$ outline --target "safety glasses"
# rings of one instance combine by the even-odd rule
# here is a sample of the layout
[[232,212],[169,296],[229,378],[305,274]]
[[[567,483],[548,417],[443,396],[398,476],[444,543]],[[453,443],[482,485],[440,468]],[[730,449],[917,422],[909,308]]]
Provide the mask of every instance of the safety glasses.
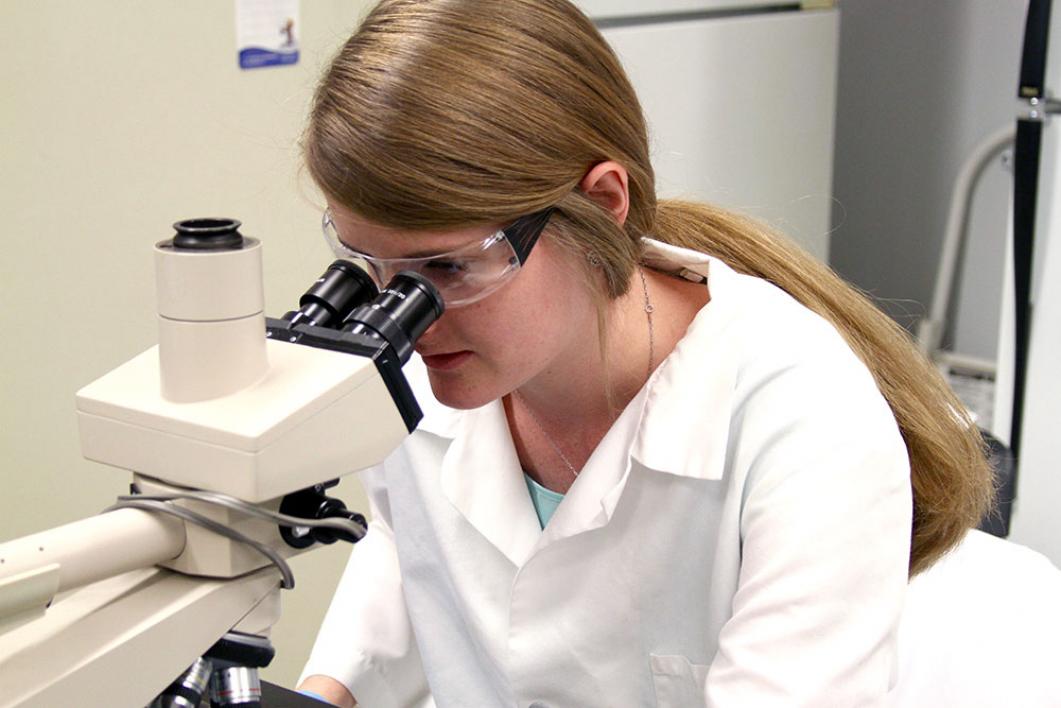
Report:
[[480,240],[448,252],[424,257],[408,258],[379,258],[361,253],[349,247],[339,234],[330,210],[325,210],[322,220],[322,229],[327,242],[337,257],[353,261],[365,269],[380,288],[400,271],[414,271],[430,280],[442,296],[447,309],[473,303],[494,292],[515,275],[526,261],[554,211],[554,206],[518,219],[510,225]]

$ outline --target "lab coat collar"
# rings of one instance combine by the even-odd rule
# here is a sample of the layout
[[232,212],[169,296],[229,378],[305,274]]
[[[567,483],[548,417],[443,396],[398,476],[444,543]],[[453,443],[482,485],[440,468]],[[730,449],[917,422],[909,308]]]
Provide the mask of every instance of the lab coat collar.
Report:
[[442,405],[432,394],[426,367],[417,355],[405,366],[405,373],[424,414],[416,431],[441,438],[447,446],[442,461],[439,480],[443,495],[462,516],[518,568],[528,558],[541,535],[541,526],[529,497],[501,401],[494,401],[480,408],[469,410],[458,410]]
[[723,474],[737,373],[736,351],[729,328],[737,305],[733,291],[736,280],[741,277],[721,261],[708,255],[644,238],[644,262],[653,268],[693,280],[702,279],[708,282],[710,301],[696,316],[677,346],[655,371],[649,381],[643,416],[631,448],[631,456],[643,466],[660,472],[693,478],[718,480]]
[[463,412],[456,435],[442,460],[440,482],[444,496],[469,523],[508,558],[516,568],[522,567],[530,557],[556,541],[606,525],[610,520],[629,474],[632,459],[628,453],[614,454],[616,444],[626,448],[640,413],[638,404],[645,399],[644,390],[608,434],[612,446],[602,445],[595,451],[543,532],[527,490],[502,403],[495,401],[481,408]]
[[541,526],[529,497],[502,403],[495,401],[481,408],[463,412],[454,438],[444,456],[440,473],[440,483],[444,496],[473,526],[517,567],[522,566],[541,536]]

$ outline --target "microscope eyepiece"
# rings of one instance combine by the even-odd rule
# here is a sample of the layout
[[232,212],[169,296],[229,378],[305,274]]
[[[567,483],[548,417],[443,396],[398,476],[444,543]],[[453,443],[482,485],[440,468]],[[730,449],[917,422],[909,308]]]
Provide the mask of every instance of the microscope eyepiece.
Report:
[[402,364],[406,363],[411,355],[415,343],[423,334],[444,312],[444,304],[441,296],[431,282],[420,274],[410,271],[402,271],[396,275],[371,303],[357,308],[347,318],[342,327],[343,331],[384,338],[395,350]]
[[243,237],[238,230],[241,225],[239,220],[227,218],[198,218],[184,220],[174,223],[173,227],[177,232],[171,243],[173,248],[187,250],[235,250],[243,247]]
[[378,295],[378,291],[370,276],[362,269],[345,260],[335,260],[299,300],[300,309],[296,312],[288,313],[284,318],[293,324],[307,324],[324,327],[338,328],[355,308],[371,300]]

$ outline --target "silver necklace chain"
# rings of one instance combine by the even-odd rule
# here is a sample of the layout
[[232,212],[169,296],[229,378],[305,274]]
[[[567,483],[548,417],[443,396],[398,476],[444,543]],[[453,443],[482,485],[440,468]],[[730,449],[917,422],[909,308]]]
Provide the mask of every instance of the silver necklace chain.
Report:
[[519,400],[525,410],[529,415],[541,434],[553,449],[574,477],[578,477],[579,471],[575,468],[567,457],[559,447],[548,434],[535,414],[522,397],[515,390],[511,393],[515,398]]
[[[539,431],[568,469],[574,478],[579,477],[579,472],[548,433],[534,412],[518,392],[513,389],[512,394],[515,399],[519,400],[525,411],[530,415],[531,419]],[[654,308],[649,297],[646,277],[643,269],[639,265],[638,270],[641,280],[644,298],[644,310],[648,321],[649,344],[648,376],[652,374],[654,359],[654,327],[653,318]]]
[[651,376],[653,370],[654,358],[654,332],[653,319],[654,307],[650,301],[647,284],[647,280],[643,268],[638,265],[638,270],[642,284],[644,299],[644,310],[646,314],[648,324],[649,342],[649,356],[647,373],[647,377]]

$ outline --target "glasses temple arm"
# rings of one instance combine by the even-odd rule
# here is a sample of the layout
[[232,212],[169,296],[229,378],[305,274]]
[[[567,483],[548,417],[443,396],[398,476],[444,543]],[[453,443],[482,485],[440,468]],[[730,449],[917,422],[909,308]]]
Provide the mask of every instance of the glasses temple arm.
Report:
[[504,230],[505,237],[510,243],[521,265],[525,262],[533,248],[556,209],[556,207],[549,207],[543,210],[521,218]]

